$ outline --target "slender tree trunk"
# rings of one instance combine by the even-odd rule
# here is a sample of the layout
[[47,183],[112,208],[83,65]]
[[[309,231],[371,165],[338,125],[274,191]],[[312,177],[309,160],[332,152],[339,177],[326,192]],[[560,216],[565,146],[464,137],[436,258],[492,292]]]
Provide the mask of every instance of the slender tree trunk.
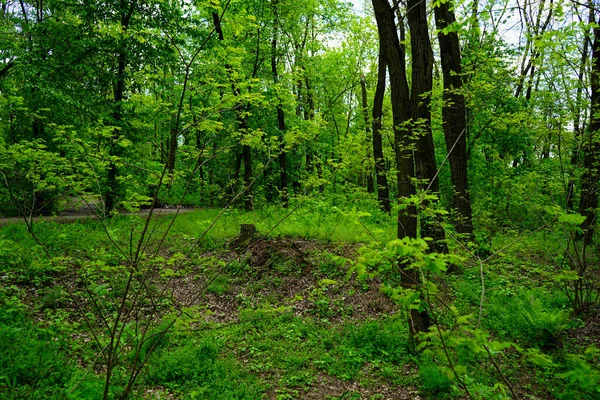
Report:
[[[585,216],[586,218],[581,227],[583,232],[583,239],[585,244],[589,245],[592,243],[594,231],[598,214],[598,204],[600,173],[600,28],[595,26],[593,29],[593,35],[594,39],[592,47],[592,67],[590,76],[591,84],[591,97],[590,120],[589,132],[583,143],[584,161],[584,170],[582,178],[582,184],[581,197],[579,207],[579,213]],[[595,10],[590,7],[590,13],[597,15]]]
[[580,164],[580,159],[581,143],[585,129],[585,121],[582,121],[582,100],[586,67],[588,62],[590,42],[590,28],[594,22],[594,13],[590,11],[588,19],[588,24],[584,29],[584,40],[578,73],[578,85],[576,93],[576,103],[573,111],[574,117],[574,130],[575,138],[573,148],[571,155],[571,167],[569,173],[569,178],[567,186],[566,201],[566,206],[567,210],[574,210],[573,198],[575,191],[575,173]]
[[[367,95],[367,91],[365,79],[364,75],[362,75],[360,80],[361,90],[361,97],[363,116],[365,124],[365,130],[366,136],[368,139],[371,134],[371,128],[369,118],[368,102]],[[373,176],[370,169],[368,167],[366,181],[367,179],[367,193],[374,193],[375,189],[374,187]],[[363,166],[365,162],[370,163],[371,155],[370,147],[367,146],[366,160],[363,161]]]
[[378,72],[377,85],[375,90],[372,114],[372,142],[376,176],[377,188],[377,196],[381,209],[388,213],[391,212],[389,189],[387,178],[387,170],[385,164],[381,132],[382,126],[383,104],[386,82],[386,64],[383,50],[384,50],[380,42]]
[[167,167],[169,174],[173,173],[175,166],[175,161],[178,143],[177,141],[178,137],[178,130],[176,126],[175,121],[172,121],[172,125],[170,131],[168,146]]
[[[521,66],[521,71],[518,80],[517,86],[514,97],[519,98],[525,89],[526,94],[525,98],[529,102],[532,92],[532,84],[534,80],[537,65],[542,54],[537,42],[539,37],[545,33],[552,19],[553,13],[553,0],[550,1],[546,17],[542,22],[542,16],[547,5],[546,0],[542,0],[534,5],[532,2],[526,2],[522,12],[526,14],[525,21],[528,31],[528,36]],[[535,24],[533,24],[533,14],[534,6],[537,12],[535,19]],[[525,87],[526,79],[528,82],[526,89]]]
[[[251,211],[253,208],[252,172],[252,155],[250,145],[242,144],[242,155],[244,167],[244,206],[247,211]],[[247,118],[244,111],[246,107],[242,104],[238,104],[236,108],[238,127],[243,137],[248,131]],[[233,78],[233,69],[231,65],[225,63],[225,67],[229,75],[234,96],[239,97],[241,94],[239,87]],[[219,16],[215,11],[212,14],[215,31],[220,41],[224,41],[224,37]],[[254,75],[256,72],[257,63],[255,60]]]
[[[280,178],[279,187],[281,198],[283,208],[288,208],[289,201],[288,192],[288,177],[286,161],[286,155],[284,137],[286,129],[285,120],[285,116],[281,99],[277,96],[278,100],[277,109],[277,115],[279,134],[279,156]],[[279,81],[277,66],[277,44],[279,25],[278,12],[277,8],[278,0],[272,0],[271,4],[273,13],[273,36],[271,44],[271,68],[276,92]]]
[[252,179],[252,165],[251,148],[247,145],[243,145],[242,150],[244,169],[244,179],[245,197],[244,206],[246,211],[253,211],[253,202]]
[[461,57],[459,39],[456,32],[442,33],[442,30],[455,22],[455,18],[450,2],[444,2],[434,9],[440,52],[444,84],[443,104],[442,111],[444,133],[450,166],[453,191],[452,204],[456,215],[454,220],[457,233],[473,235],[472,212],[469,193],[467,155],[466,108],[464,96],[461,91],[462,87],[462,76]]
[[[123,42],[124,38],[120,37],[117,65],[117,72],[113,98],[114,106],[113,118],[117,126],[121,125],[122,117],[122,102],[124,98],[125,86],[125,73],[127,61],[125,46]],[[105,197],[105,211],[108,215],[114,209],[118,190],[118,184],[117,179],[118,173],[116,163],[111,160],[108,165],[107,182]],[[123,33],[127,30],[136,5],[136,0],[129,3],[124,0],[120,0],[121,17],[120,22],[121,30]],[[122,131],[116,128],[112,135],[112,142],[110,146],[110,156],[117,156],[119,146],[115,143]]]

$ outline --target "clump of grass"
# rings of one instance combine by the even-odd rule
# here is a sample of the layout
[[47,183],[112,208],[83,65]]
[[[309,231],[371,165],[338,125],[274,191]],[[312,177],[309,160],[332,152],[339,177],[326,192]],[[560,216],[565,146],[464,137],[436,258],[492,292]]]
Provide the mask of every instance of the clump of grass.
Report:
[[176,348],[166,348],[154,355],[150,363],[146,379],[146,384],[152,386],[160,386],[181,394],[186,398],[234,399],[252,399],[261,398],[264,388],[255,377],[245,372],[231,358],[220,358],[221,344],[212,339],[208,338],[198,343],[188,342]]
[[41,327],[29,321],[23,311],[14,308],[1,299],[0,318],[0,397],[7,400],[30,399],[93,398],[84,396],[93,386],[101,387],[101,381],[93,374],[86,376],[81,369],[70,360],[65,351],[66,343],[61,332],[56,327]]
[[439,366],[432,364],[424,364],[419,367],[419,378],[421,382],[421,388],[424,393],[437,399],[444,398],[449,395],[452,389],[452,382],[446,375]]
[[528,345],[544,347],[555,347],[560,344],[562,336],[569,326],[569,312],[565,309],[556,308],[553,304],[552,296],[545,291],[538,289],[531,289],[522,292],[508,295],[501,291],[497,291],[491,295],[486,309],[487,313],[485,320],[485,325],[497,332],[502,337],[511,339]]
[[230,288],[230,278],[225,275],[218,275],[214,280],[206,289],[206,293],[212,293],[218,295],[223,295],[228,292],[229,292]]

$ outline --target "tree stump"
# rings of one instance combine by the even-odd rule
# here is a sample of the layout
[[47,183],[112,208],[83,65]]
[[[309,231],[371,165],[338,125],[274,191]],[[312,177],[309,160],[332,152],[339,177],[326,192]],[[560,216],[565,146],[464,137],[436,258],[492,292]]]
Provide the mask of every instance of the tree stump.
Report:
[[253,240],[256,233],[256,229],[254,224],[240,224],[240,232],[239,236],[232,241],[229,248],[239,248],[248,245]]
[[254,224],[241,224],[240,228],[240,232],[239,239],[241,242],[245,242],[249,241],[254,238],[255,232],[256,234],[256,229]]

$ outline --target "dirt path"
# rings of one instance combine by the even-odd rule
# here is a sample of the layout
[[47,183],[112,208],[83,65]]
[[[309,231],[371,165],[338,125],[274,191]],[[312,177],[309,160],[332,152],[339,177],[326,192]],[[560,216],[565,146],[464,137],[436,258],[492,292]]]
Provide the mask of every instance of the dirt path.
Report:
[[[89,211],[70,211],[60,215],[52,216],[41,216],[33,217],[33,221],[44,221],[51,222],[68,223],[84,219],[98,219],[98,216]],[[191,208],[155,208],[153,212],[153,216],[169,215],[179,213],[185,213],[193,211],[195,210]],[[6,226],[4,225],[23,223],[24,221],[23,217],[0,217],[0,226]],[[137,215],[143,217],[149,214],[150,210],[142,210],[136,213],[121,213],[118,215]]]

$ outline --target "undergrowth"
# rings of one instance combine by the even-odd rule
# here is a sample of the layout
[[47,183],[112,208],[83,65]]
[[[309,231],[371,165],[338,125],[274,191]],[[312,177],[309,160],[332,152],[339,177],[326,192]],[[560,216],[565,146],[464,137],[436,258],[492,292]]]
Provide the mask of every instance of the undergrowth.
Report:
[[[140,352],[149,357],[140,372],[140,381],[129,397],[169,396],[204,399],[300,398],[329,387],[338,388],[322,398],[379,398],[382,389],[434,399],[454,398],[468,391],[473,398],[513,398],[509,385],[522,397],[569,399],[598,399],[600,354],[592,341],[584,345],[578,341],[578,332],[586,325],[583,317],[575,316],[561,284],[554,277],[558,271],[547,253],[555,244],[543,246],[531,238],[507,249],[508,235],[491,244],[491,250],[501,247],[504,253],[482,263],[457,247],[451,249],[464,257],[451,260],[458,268],[450,274],[444,273],[448,259],[435,255],[425,257],[413,249],[404,254],[430,270],[424,272],[430,279],[431,310],[435,323],[420,354],[416,354],[409,339],[402,297],[394,267],[401,246],[381,248],[393,238],[394,224],[383,223],[380,214],[369,215],[306,204],[271,231],[286,213],[280,209],[265,209],[250,213],[236,210],[226,211],[214,222],[220,211],[207,209],[179,214],[163,247],[157,247],[173,215],[156,218],[147,252],[157,252],[157,259],[144,259],[140,265],[156,272],[146,286],[138,287],[152,298],[141,297],[136,304],[141,314],[159,310],[163,322],[154,326]],[[99,327],[100,343],[107,337],[101,316],[116,312],[125,283],[122,278],[127,269],[114,243],[127,243],[139,236],[141,219],[136,216],[113,217],[104,228],[97,221],[83,220],[68,224],[52,222],[51,218],[34,222],[34,232],[47,249],[36,245],[21,224],[0,226],[1,288],[0,295],[0,394],[5,398],[102,398],[104,354],[86,326]],[[237,253],[230,246],[241,224],[255,224],[259,235],[270,234],[263,254]],[[127,364],[135,361],[130,352],[116,367],[110,395],[118,397],[127,382]],[[177,301],[176,287],[183,283],[198,291],[197,301],[187,305]],[[140,330],[133,320],[125,326],[123,340],[134,342]],[[380,286],[396,304],[393,308],[381,308]],[[312,245],[283,252],[278,246],[296,246],[310,239]],[[357,266],[363,262],[367,277],[350,274]],[[211,303],[212,299],[230,305],[225,313]],[[186,250],[201,237],[198,248],[186,259]],[[363,243],[370,243],[369,250],[359,251]]]

